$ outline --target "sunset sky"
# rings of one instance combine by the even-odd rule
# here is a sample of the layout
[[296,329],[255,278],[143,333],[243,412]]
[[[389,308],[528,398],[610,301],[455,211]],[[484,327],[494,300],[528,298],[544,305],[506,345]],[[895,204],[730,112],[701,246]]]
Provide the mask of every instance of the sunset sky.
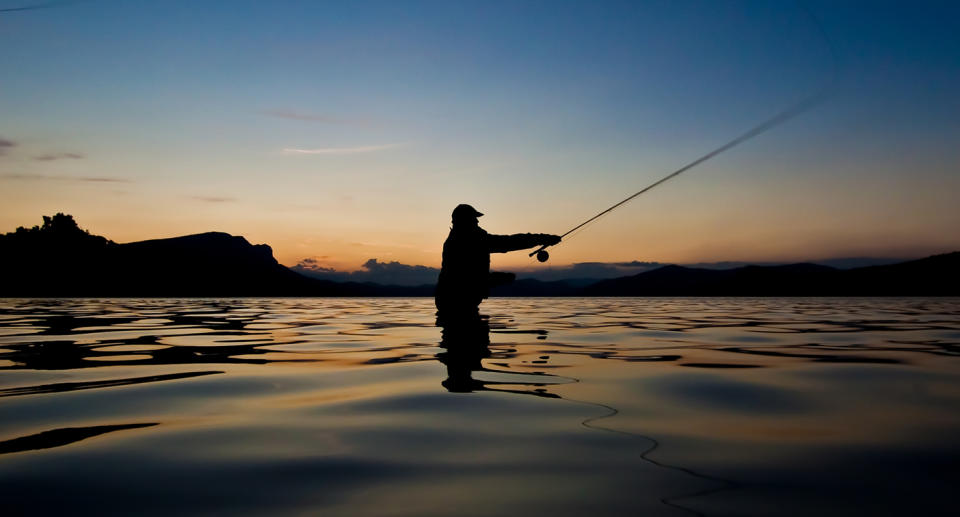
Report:
[[[492,233],[562,232],[825,86],[838,71],[829,99],[813,110],[673,180],[605,217],[551,252],[555,264],[589,261],[784,261],[851,256],[917,257],[960,248],[960,3],[801,1],[465,2],[80,1],[34,10],[3,10],[42,3],[29,0],[0,0],[0,232],[40,223],[41,216],[66,211],[91,232],[122,242],[218,230],[270,245],[281,264],[292,265],[309,256],[328,267],[352,270],[370,258],[437,267],[453,206],[468,202],[486,214],[480,224]],[[495,260],[496,266],[533,267],[524,252]]]

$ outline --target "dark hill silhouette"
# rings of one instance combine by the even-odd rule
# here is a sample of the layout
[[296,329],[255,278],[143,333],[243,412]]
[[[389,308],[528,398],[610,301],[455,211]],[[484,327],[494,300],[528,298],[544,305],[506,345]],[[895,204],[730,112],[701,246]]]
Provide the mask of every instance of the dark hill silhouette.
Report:
[[872,266],[852,269],[846,272],[844,280],[846,289],[864,295],[921,295],[954,296],[960,295],[960,252],[953,252],[895,264]]
[[960,251],[902,263],[841,270],[825,266],[804,263],[780,266],[748,266],[723,270],[714,270],[669,266],[631,276],[598,282],[579,290],[578,294],[588,296],[858,296],[926,296],[960,295]]
[[5,296],[356,296],[432,294],[429,288],[402,288],[354,283],[340,283],[308,278],[288,269],[276,261],[269,245],[251,245],[245,238],[220,232],[211,232],[172,238],[118,244],[80,229],[71,215],[59,214],[44,218],[43,227],[21,228],[0,237],[0,295]]
[[599,282],[585,288],[582,294],[606,296],[645,296],[678,295],[713,296],[767,296],[828,294],[830,286],[842,272],[831,267],[803,263],[781,266],[747,266],[723,270],[692,268],[673,265],[627,277]]
[[[433,286],[394,286],[355,282],[338,282],[309,278],[278,264],[269,245],[252,245],[245,238],[218,232],[119,244],[81,229],[70,215],[60,214],[43,218],[44,225],[0,235],[0,296],[433,296]],[[925,296],[960,296],[960,251],[896,264],[872,266],[843,270],[815,264],[797,264],[778,266],[748,266],[719,270],[668,265],[639,274],[583,285],[582,280],[544,281],[525,279],[492,289],[491,296]]]
[[[111,258],[111,268],[104,275],[116,270],[136,285],[133,289],[115,284],[114,289],[131,293],[144,292],[153,295],[203,295],[213,293],[230,296],[239,295],[304,294],[326,290],[333,294],[337,285],[315,283],[281,265],[274,259],[271,248],[266,245],[251,245],[245,238],[218,232],[210,232],[167,239],[158,239],[117,245]],[[104,276],[101,281],[109,284],[110,277]]]

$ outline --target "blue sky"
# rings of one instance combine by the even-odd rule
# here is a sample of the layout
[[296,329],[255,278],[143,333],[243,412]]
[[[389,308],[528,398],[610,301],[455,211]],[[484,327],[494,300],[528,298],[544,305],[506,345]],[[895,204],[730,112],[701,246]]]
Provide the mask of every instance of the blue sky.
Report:
[[[909,256],[959,249],[958,169],[960,124],[960,8],[953,3],[680,1],[643,2],[145,2],[92,0],[27,11],[0,12],[0,138],[10,143],[0,157],[0,222],[5,230],[38,222],[40,215],[66,210],[93,231],[121,242],[219,229],[271,244],[281,262],[291,264],[310,256],[337,268],[355,268],[370,258],[436,266],[452,206],[469,201],[488,214],[482,222],[490,232],[561,232],[830,83],[832,95],[825,104],[636,200],[555,250],[557,261],[684,261],[809,259],[863,254]],[[524,256],[503,259],[507,265],[526,264]],[[31,4],[1,0],[0,9]]]

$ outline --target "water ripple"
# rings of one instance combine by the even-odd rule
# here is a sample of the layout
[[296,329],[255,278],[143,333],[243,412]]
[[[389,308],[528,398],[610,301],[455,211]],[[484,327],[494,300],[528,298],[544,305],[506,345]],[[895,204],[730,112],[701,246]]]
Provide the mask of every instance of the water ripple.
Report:
[[941,298],[716,298],[492,299],[483,304],[489,318],[464,326],[436,328],[432,299],[258,299],[0,299],[0,495],[10,513],[243,513],[363,515],[446,515],[450,507],[468,515],[610,515],[679,513],[745,515],[935,514],[952,505],[956,474],[943,466],[960,461],[956,438],[960,425],[960,300]]

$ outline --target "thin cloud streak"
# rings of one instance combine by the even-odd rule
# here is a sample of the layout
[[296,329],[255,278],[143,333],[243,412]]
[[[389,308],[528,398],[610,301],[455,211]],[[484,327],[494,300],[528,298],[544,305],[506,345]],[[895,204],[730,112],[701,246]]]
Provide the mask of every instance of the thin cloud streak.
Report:
[[228,197],[204,196],[188,196],[192,199],[205,202],[214,203],[234,202],[238,200],[236,198]]
[[67,5],[74,3],[78,3],[79,0],[72,1],[55,1],[9,8],[0,8],[0,12],[9,12],[26,11],[44,9],[52,8],[60,6]]
[[79,153],[66,152],[64,153],[53,153],[36,156],[33,157],[34,160],[39,161],[51,161],[63,159],[83,159],[87,157]]
[[338,148],[301,149],[291,148],[282,149],[284,153],[291,154],[324,155],[337,155],[358,154],[374,152],[402,147],[405,144],[386,144],[382,145],[378,145]]
[[69,181],[99,183],[132,183],[132,180],[127,179],[106,177],[84,176],[79,177],[67,176],[61,176],[37,174],[22,174],[12,173],[10,174],[4,174],[0,175],[1,179],[20,180]]
[[9,149],[18,145],[14,142],[6,139],[0,138],[0,156],[5,155]]
[[272,117],[286,119],[339,125],[360,126],[365,126],[370,125],[369,122],[361,119],[350,119],[318,114],[307,113],[290,110],[271,110],[263,112],[264,114]]
[[[84,182],[109,183],[131,183],[131,180],[115,178],[99,177],[82,177],[80,178],[76,178],[76,180]],[[71,178],[64,178],[67,179],[73,179]]]

